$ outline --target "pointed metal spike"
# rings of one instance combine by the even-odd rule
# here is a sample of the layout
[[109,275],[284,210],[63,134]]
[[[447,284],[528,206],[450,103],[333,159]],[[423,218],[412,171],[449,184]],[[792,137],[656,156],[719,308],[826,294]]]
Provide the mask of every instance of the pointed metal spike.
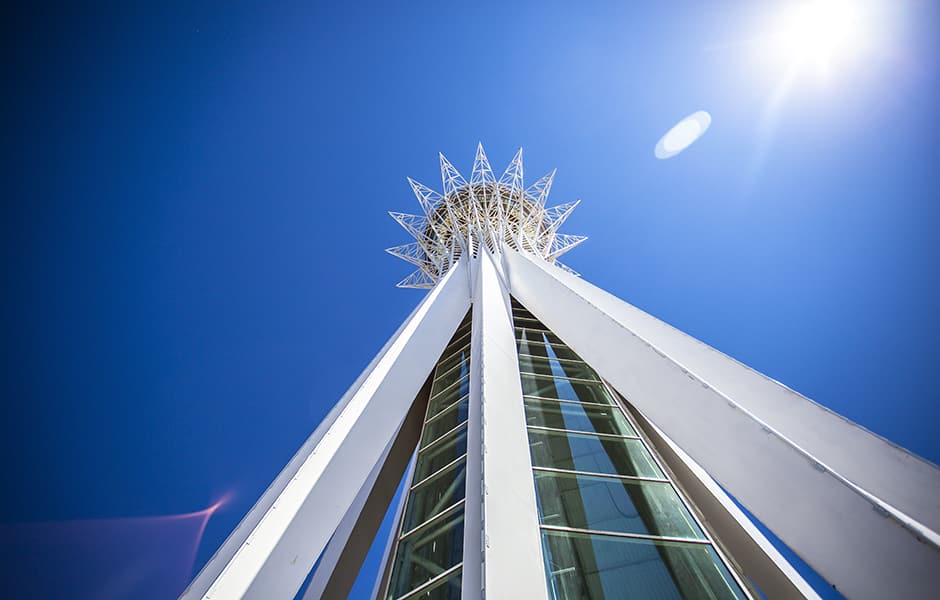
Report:
[[550,253],[545,259],[552,261],[579,245],[588,239],[586,236],[582,236],[565,234],[556,234],[553,239]]
[[544,207],[552,185],[555,174],[558,169],[554,169],[549,173],[544,176],[526,190],[526,195],[529,197],[540,206]]
[[396,287],[402,288],[421,289],[430,289],[434,287],[434,279],[422,270],[419,269],[406,277],[396,284]]
[[385,249],[387,253],[402,259],[418,267],[424,267],[430,258],[422,245],[416,242]]
[[546,209],[545,214],[550,223],[548,231],[554,234],[568,218],[576,207],[580,204],[580,199],[573,202],[559,205]]
[[450,161],[441,153],[439,153],[443,186],[445,197],[454,193],[458,188],[467,184],[466,180],[463,177]]
[[423,210],[428,217],[430,217],[436,204],[441,200],[441,195],[427,186],[408,177],[407,179]]
[[483,148],[482,143],[479,143],[476,153],[470,181],[471,184],[484,184],[496,182],[491,166]]
[[503,174],[500,178],[499,183],[508,186],[514,191],[523,192],[523,163],[522,159],[523,149],[524,148],[520,147],[507,167]]

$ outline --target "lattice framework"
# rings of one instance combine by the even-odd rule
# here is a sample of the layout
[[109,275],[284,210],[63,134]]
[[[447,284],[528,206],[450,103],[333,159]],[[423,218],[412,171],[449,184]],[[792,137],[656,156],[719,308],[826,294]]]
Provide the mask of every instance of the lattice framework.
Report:
[[417,267],[416,271],[398,283],[396,287],[426,289],[432,288],[457,261],[462,254],[468,252],[475,255],[483,244],[497,252],[504,243],[514,249],[530,252],[572,273],[577,273],[558,262],[558,258],[588,238],[584,237],[557,232],[581,200],[545,208],[555,173],[554,169],[526,189],[523,176],[522,147],[518,150],[499,179],[495,177],[483,147],[478,144],[470,179],[466,180],[448,159],[440,154],[443,193],[439,193],[425,185],[407,178],[423,212],[419,215],[396,212],[389,213],[416,241],[387,249],[389,253]]

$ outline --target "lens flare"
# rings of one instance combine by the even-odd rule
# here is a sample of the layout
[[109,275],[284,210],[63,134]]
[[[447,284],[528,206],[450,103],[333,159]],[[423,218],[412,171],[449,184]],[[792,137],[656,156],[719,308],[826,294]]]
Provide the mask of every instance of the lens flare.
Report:
[[2,560],[9,570],[8,580],[4,582],[4,590],[10,597],[25,598],[116,599],[131,598],[147,600],[178,597],[190,580],[199,546],[209,519],[231,499],[230,492],[205,509],[189,513],[131,518],[93,519],[0,525],[0,538],[4,539]]

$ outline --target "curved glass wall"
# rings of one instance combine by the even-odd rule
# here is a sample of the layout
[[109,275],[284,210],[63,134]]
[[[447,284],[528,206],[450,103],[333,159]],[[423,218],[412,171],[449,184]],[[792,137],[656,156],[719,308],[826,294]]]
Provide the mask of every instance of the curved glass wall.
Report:
[[627,598],[684,599],[743,599],[748,597],[729,570],[629,416],[612,396],[596,372],[513,298],[513,314],[547,576],[550,595],[555,600],[599,600]]
[[468,313],[443,353],[436,367],[414,469],[397,541],[392,571],[386,595],[387,600],[455,600],[460,599],[464,525],[464,503],[466,484],[467,425],[469,392],[471,314]]

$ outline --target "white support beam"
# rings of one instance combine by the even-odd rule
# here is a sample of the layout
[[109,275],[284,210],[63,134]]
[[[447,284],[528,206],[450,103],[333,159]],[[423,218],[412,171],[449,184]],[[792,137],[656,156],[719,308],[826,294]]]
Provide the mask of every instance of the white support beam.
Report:
[[418,444],[431,386],[429,377],[397,433],[349,508],[320,557],[318,565],[303,595],[303,600],[344,600],[348,597],[385,515]]
[[632,404],[839,591],[849,598],[932,597],[940,580],[940,555],[936,525],[940,519],[940,471],[934,466],[642,312],[598,288],[542,260],[506,250],[505,261],[513,295],[588,362]]
[[533,476],[509,295],[500,270],[489,251],[484,248],[478,260],[479,268],[474,291],[474,325],[479,324],[479,370],[482,395],[483,455],[484,588],[486,598],[548,598]]
[[626,410],[634,417],[659,455],[672,473],[672,478],[688,496],[709,530],[718,540],[720,546],[730,554],[730,558],[750,581],[768,598],[804,598],[810,600],[819,600],[819,596],[813,589],[709,475],[657,427],[651,423],[632,406],[625,405]]
[[458,263],[429,293],[290,462],[234,532],[181,596],[186,599],[289,598],[294,596],[399,427],[450,338],[469,308],[470,295],[465,265]]

